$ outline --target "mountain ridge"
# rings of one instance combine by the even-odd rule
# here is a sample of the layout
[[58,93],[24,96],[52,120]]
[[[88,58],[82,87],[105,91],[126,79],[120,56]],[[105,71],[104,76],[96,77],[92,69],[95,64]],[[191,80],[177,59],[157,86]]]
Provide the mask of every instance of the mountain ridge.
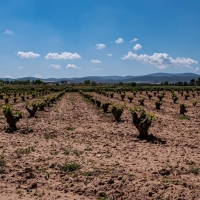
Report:
[[196,79],[200,77],[200,75],[193,73],[179,73],[175,74],[171,73],[155,73],[151,74],[136,76],[131,75],[123,76],[118,76],[112,75],[114,76],[87,76],[83,77],[65,78],[49,78],[43,79],[45,78],[28,77],[16,78],[15,79],[9,78],[0,78],[2,80],[12,81],[17,80],[21,81],[23,80],[27,80],[31,81],[40,79],[41,81],[46,82],[60,82],[64,81],[74,83],[82,83],[86,80],[94,81],[98,83],[109,83],[128,82],[144,82],[148,83],[157,82],[162,82],[166,81],[173,82],[177,82],[181,81],[184,82],[188,82],[192,79]]

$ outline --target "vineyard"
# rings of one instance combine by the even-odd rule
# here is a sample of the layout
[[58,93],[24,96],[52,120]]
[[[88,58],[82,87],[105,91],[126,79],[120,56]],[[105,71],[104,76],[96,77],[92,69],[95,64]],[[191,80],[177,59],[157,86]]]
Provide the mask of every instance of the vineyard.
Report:
[[30,88],[17,89],[9,88],[0,91],[0,103],[2,110],[0,114],[0,174],[1,180],[0,185],[1,199],[58,199],[107,200],[124,199],[128,200],[139,199],[180,199],[195,200],[200,198],[200,93],[198,89],[176,88],[160,89],[159,87],[129,88],[90,88],[85,87],[75,88],[60,87]]

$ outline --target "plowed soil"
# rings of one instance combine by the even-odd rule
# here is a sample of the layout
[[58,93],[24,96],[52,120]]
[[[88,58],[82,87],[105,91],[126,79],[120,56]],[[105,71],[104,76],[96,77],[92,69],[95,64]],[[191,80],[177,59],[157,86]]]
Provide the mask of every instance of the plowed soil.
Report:
[[[78,93],[66,93],[54,104],[50,107],[45,107],[45,111],[38,111],[36,118],[29,118],[23,102],[15,104],[14,108],[23,112],[23,117],[17,124],[18,130],[13,133],[5,133],[6,120],[1,112],[0,117],[0,196],[0,200],[29,199],[44,199],[49,200],[60,199],[73,200],[114,199],[118,200],[165,199],[196,200],[200,199],[200,117],[199,96],[185,100],[178,94],[179,99],[178,104],[174,104],[169,93],[165,96],[160,110],[156,110],[154,102],[158,98],[153,96],[150,101],[146,95],[138,93],[130,104],[127,97],[121,102],[120,95],[115,93],[113,99],[93,92],[94,96],[102,101],[108,101],[120,106],[125,101],[125,107],[121,122],[115,122],[110,110],[105,114],[102,109],[97,107]],[[150,136],[146,141],[138,138],[138,132],[132,122],[132,118],[129,109],[133,106],[143,107],[147,111],[156,115],[149,132]],[[179,119],[179,103],[187,103],[187,119]],[[145,96],[145,106],[140,106],[137,100]],[[195,107],[191,104],[195,99],[198,103]]]

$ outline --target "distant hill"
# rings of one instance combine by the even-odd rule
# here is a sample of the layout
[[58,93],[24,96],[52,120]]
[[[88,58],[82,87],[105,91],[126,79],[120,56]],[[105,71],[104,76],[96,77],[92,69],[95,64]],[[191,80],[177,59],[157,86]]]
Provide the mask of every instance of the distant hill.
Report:
[[149,76],[158,77],[164,76],[165,77],[170,77],[174,76],[183,77],[189,77],[194,76],[195,77],[199,77],[200,75],[199,75],[192,73],[179,73],[175,74],[169,73],[155,73],[153,74],[149,74]]
[[[126,76],[89,76],[77,78],[56,78],[40,79],[41,80],[45,82],[58,82],[65,81],[73,83],[82,83],[86,80],[95,81],[98,83],[109,83],[128,82],[142,82],[151,83],[156,82],[158,83],[166,81],[173,82],[177,82],[181,81],[184,82],[188,82],[192,79],[197,79],[200,75],[192,73],[181,73],[177,74],[165,73],[156,73],[147,75],[139,76],[130,76],[132,75]],[[10,81],[17,80],[27,80],[29,79],[31,81],[39,79],[34,77],[24,77],[22,78],[13,79],[7,78],[0,78],[2,80],[6,80]]]

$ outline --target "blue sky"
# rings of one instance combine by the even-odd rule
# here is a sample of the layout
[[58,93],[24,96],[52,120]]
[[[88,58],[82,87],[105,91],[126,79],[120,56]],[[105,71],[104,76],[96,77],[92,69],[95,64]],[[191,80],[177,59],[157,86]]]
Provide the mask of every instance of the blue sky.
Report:
[[200,47],[200,0],[194,0],[192,1],[184,0],[75,0],[0,0],[0,68],[1,70],[0,77],[10,77],[15,78],[29,76],[41,78],[57,77],[55,78],[69,77],[119,75],[123,76],[130,75],[141,75],[159,72],[174,73],[182,73],[187,72],[200,73],[199,63]]

